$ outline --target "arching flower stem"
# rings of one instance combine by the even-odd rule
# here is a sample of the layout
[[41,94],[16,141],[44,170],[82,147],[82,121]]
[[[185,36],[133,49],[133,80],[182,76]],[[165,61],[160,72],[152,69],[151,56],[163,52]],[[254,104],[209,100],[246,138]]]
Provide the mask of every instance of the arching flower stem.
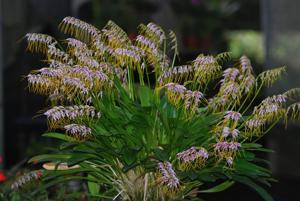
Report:
[[273,122],[267,130],[257,138],[252,142],[255,143],[259,140],[266,134],[279,122],[281,118],[279,118],[281,117],[277,118],[277,120]]
[[[246,111],[250,108],[256,98],[261,90],[264,84],[264,81],[262,81],[260,85],[256,91],[256,92],[254,96],[251,101],[246,108],[241,114],[244,115]],[[243,108],[243,107],[247,100],[247,97],[241,106],[240,109]],[[249,92],[248,96],[250,94]]]

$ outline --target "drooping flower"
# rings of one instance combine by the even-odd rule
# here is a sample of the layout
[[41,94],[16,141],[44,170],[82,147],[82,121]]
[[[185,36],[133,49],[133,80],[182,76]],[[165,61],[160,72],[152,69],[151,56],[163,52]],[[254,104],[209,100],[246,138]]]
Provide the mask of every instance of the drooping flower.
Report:
[[190,78],[191,74],[194,70],[193,70],[192,66],[188,65],[184,65],[182,66],[175,66],[164,71],[162,73],[158,79],[158,82],[162,85],[168,82],[179,82],[183,80],[186,80]]
[[63,122],[68,122],[69,120],[73,120],[77,118],[86,117],[92,117],[90,118],[99,117],[100,115],[100,113],[96,113],[95,109],[93,106],[85,105],[78,105],[80,106],[74,105],[76,106],[65,106],[67,107],[61,106],[56,106],[46,111],[44,114],[48,118],[50,125],[50,126],[54,127],[61,124],[58,123]]
[[226,161],[229,166],[232,166],[233,164],[233,158],[229,156],[229,157],[226,158]]
[[222,136],[224,137],[228,137],[229,136],[231,132],[230,133],[230,128],[228,127],[224,127],[222,131]]
[[105,41],[108,46],[113,49],[121,47],[126,47],[126,46],[131,44],[131,42],[125,34],[124,36],[121,32],[108,28],[110,27],[108,27],[101,29],[102,33],[102,37],[103,41]]
[[[67,38],[66,41],[69,47],[70,48],[74,48],[78,49],[77,48],[81,50],[86,50],[88,49],[87,45],[79,40],[72,38]],[[89,56],[91,56],[90,54]]]
[[158,48],[156,44],[154,42],[147,38],[141,35],[138,35],[136,39],[136,41],[138,45],[138,47],[139,47],[144,50],[149,51],[153,54],[156,55],[158,55]]
[[52,59],[49,59],[48,61],[50,69],[51,68],[58,68],[63,69],[68,68],[71,66],[60,61]]
[[291,105],[287,108],[287,110],[286,114],[288,115],[289,114],[291,115],[291,119],[298,120],[296,119],[300,119],[300,103],[295,103]]
[[224,83],[221,88],[219,94],[221,96],[227,97],[227,98],[236,100],[239,96],[240,98],[239,89],[239,84],[235,82],[231,81]]
[[226,69],[223,73],[223,77],[224,77],[221,81],[222,85],[223,84],[227,81],[235,81],[235,80],[238,76],[240,72],[239,71],[237,68],[230,68]]
[[281,104],[286,102],[287,100],[287,96],[284,94],[280,94],[278,95],[274,95],[265,99],[264,101],[263,99],[263,103],[276,103]]
[[214,79],[219,76],[218,74],[221,69],[221,66],[218,64],[216,59],[212,56],[205,56],[201,54],[193,61],[193,65],[195,73],[196,78],[202,83],[204,84]]
[[206,160],[209,156],[208,152],[203,148],[200,148],[192,147],[188,149],[177,154],[177,159],[181,161],[183,165],[182,167],[185,169],[187,169],[193,167],[202,167],[205,163]]
[[166,88],[166,93],[170,102],[175,105],[178,105],[180,102],[184,97],[187,90],[183,85],[173,83],[169,83],[165,85],[164,86],[165,90]]
[[80,65],[87,66],[93,69],[98,69],[100,65],[98,61],[92,57],[88,56],[81,56],[79,57],[78,58],[78,62]]
[[84,125],[72,124],[68,124],[70,125],[65,125],[64,128],[68,134],[70,134],[74,136],[76,136],[80,138],[84,138],[88,137],[91,133],[91,128],[88,127]]
[[185,93],[184,97],[184,101],[185,107],[187,110],[192,110],[190,111],[195,112],[204,96],[200,91],[195,91],[187,90]]
[[153,32],[158,39],[159,43],[163,43],[162,42],[165,38],[165,34],[161,27],[160,27],[157,25],[151,22],[147,24],[147,28],[152,32]]
[[246,93],[248,93],[253,87],[254,85],[255,87],[255,77],[251,74],[249,74],[245,76],[243,75],[241,75],[239,79],[241,80],[241,85],[240,83],[241,89],[242,91]]
[[300,96],[300,88],[293,88],[291,89],[290,89],[283,93],[283,95],[284,95],[288,98],[296,98]]
[[252,73],[253,69],[251,65],[251,63],[248,57],[244,55],[240,58],[240,62],[241,70],[243,74],[248,74]]
[[279,79],[281,78],[282,74],[286,72],[286,67],[279,67],[281,68],[277,68],[265,71],[260,74],[259,74],[257,78],[265,85],[269,87]]
[[283,106],[282,108],[283,103],[285,103],[287,98],[286,95],[282,94],[284,95],[277,95],[269,97],[268,97],[261,102],[261,104],[255,107],[254,106],[253,115],[254,115],[256,119],[260,119],[266,122],[267,123],[280,118],[285,117],[286,111],[287,111]]
[[225,106],[226,106],[228,98],[223,96],[216,96],[214,97],[209,99],[208,102],[208,107],[210,111],[222,111]]
[[182,85],[177,84],[173,83],[169,83],[165,85],[165,88],[169,91],[175,93],[181,94],[185,92],[186,90],[186,88]]
[[241,147],[241,145],[239,142],[233,141],[218,141],[215,145],[214,143],[214,148],[216,156],[221,160],[225,160],[227,165],[230,166],[234,165],[233,164],[234,159],[238,151]]
[[245,122],[245,123],[248,128],[253,129],[257,127],[259,127],[263,125],[263,121],[258,119],[251,119]]
[[63,69],[47,68],[42,68],[37,71],[37,72],[41,74],[39,75],[42,75],[50,77],[59,77],[63,76],[64,72],[65,73]]
[[72,93],[74,89],[75,90],[78,90],[81,94],[86,95],[87,95],[89,90],[82,81],[78,78],[66,76],[64,76],[62,82],[62,90],[65,91],[65,94]]
[[128,37],[127,33],[119,26],[113,21],[111,20],[109,20],[102,31],[108,30],[113,33],[114,33],[115,37],[124,43],[129,43],[131,42]]
[[26,174],[20,177],[11,185],[11,189],[16,190],[23,187],[25,185],[31,182],[35,181],[39,179],[43,176],[43,172],[39,170],[37,171],[33,171]]
[[264,126],[266,122],[264,119],[260,118],[260,119],[253,118],[248,120],[245,123],[245,133],[247,137],[258,136],[262,133]]
[[54,87],[52,82],[48,76],[46,76],[38,74],[31,74],[27,75],[28,85],[29,83],[29,89],[34,92],[42,94],[46,94],[51,91],[52,91],[53,86]]
[[222,137],[226,138],[230,136],[234,139],[237,138],[239,134],[239,130],[237,129],[232,129],[232,130],[228,127],[227,126],[223,128],[222,133]]
[[231,135],[233,138],[237,138],[238,137],[240,132],[239,131],[238,129],[234,129],[231,131]]
[[100,57],[100,58],[105,57],[103,56],[107,54],[109,55],[113,55],[114,53],[114,49],[110,47],[104,43],[101,37],[96,37],[93,41],[92,46],[95,51],[95,56]]
[[226,111],[225,113],[225,117],[224,118],[228,120],[238,121],[242,116],[239,112],[231,111]]
[[86,36],[87,38],[87,34],[92,37],[96,37],[99,33],[99,30],[93,26],[76,18],[72,17],[65,17],[59,26],[61,30],[65,33],[67,33],[76,37],[79,38],[85,39]]
[[47,55],[49,60],[54,59],[54,60],[58,60],[66,64],[73,65],[74,62],[72,58],[68,54],[51,44],[51,45],[48,46]]
[[180,184],[176,174],[172,167],[171,163],[170,162],[160,163],[162,162],[158,163],[158,168],[161,175],[158,180],[161,185],[165,186],[167,191],[171,193],[177,190],[178,190]]
[[132,49],[123,48],[119,48],[115,49],[115,50],[117,62],[122,66],[126,64],[133,65],[139,63],[141,61],[141,57],[140,54]]
[[28,33],[24,36],[27,38],[28,44],[28,49],[31,51],[41,52],[46,53],[49,45],[55,45],[57,42],[54,38],[50,36],[45,34],[35,33]]
[[214,146],[216,151],[222,152],[223,151],[237,151],[241,146],[242,145],[238,142],[233,141],[231,142],[224,141],[221,141],[217,142]]

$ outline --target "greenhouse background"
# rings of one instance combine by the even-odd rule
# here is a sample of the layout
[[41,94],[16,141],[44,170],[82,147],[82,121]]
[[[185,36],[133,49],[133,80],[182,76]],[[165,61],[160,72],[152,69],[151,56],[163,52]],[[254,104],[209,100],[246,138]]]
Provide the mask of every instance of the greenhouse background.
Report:
[[[229,51],[236,59],[244,54],[250,57],[257,74],[265,69],[287,65],[288,73],[282,81],[264,93],[279,93],[289,88],[300,86],[300,54],[299,15],[300,2],[295,0],[253,0],[249,1],[245,0],[0,0],[0,121],[0,156],[3,160],[0,169],[22,168],[26,161],[38,151],[45,149],[51,142],[39,137],[47,128],[45,118],[35,113],[45,108],[45,99],[39,96],[30,94],[26,88],[27,83],[22,77],[41,64],[32,55],[25,51],[26,47],[23,37],[28,32],[37,32],[50,34],[58,38],[63,38],[63,34],[58,32],[57,25],[65,16],[73,16],[102,28],[109,19],[116,22],[133,38],[137,35],[136,28],[140,22],[146,23],[152,21],[161,25],[165,30],[172,29],[178,34],[181,55],[180,62],[184,63],[196,57],[199,53],[212,54]],[[299,124],[288,125],[287,131],[282,124],[274,129],[272,134],[264,139],[264,144],[275,150],[276,154],[269,153],[265,157],[271,160],[274,177],[281,182],[274,183],[270,190],[273,197],[278,201],[296,201],[300,182],[300,170],[299,149],[300,145]],[[237,186],[230,190],[219,194],[215,200],[222,198],[228,200],[261,200],[242,186]]]

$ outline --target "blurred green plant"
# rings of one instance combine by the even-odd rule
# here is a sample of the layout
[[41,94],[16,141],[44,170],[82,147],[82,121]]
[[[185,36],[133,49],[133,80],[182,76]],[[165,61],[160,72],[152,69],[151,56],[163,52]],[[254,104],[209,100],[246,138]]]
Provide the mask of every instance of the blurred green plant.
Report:
[[229,46],[228,48],[230,52],[231,52],[233,57],[237,58],[240,57],[245,54],[249,56],[251,58],[258,64],[259,64],[263,65],[265,56],[264,52],[265,52],[264,48],[263,37],[261,33],[260,32],[247,30],[248,31],[231,31],[225,34],[228,41]]
[[[32,71],[27,77],[30,91],[47,96],[52,107],[43,113],[47,116],[50,131],[42,136],[59,140],[61,144],[53,149],[52,153],[40,155],[32,158],[30,162],[37,161],[43,164],[43,169],[29,173],[30,179],[23,175],[12,184],[12,190],[20,191],[33,180],[41,181],[44,185],[36,187],[31,194],[36,195],[55,185],[71,181],[78,180],[87,185],[88,191],[85,195],[90,200],[158,200],[201,200],[201,194],[224,191],[237,182],[247,185],[255,190],[267,201],[273,199],[261,185],[270,186],[272,181],[271,173],[267,166],[268,162],[256,155],[259,152],[271,152],[256,142],[262,137],[282,119],[300,119],[300,102],[288,106],[286,100],[299,95],[300,89],[292,89],[282,94],[267,97],[252,111],[251,106],[263,87],[270,86],[285,72],[285,66],[263,72],[255,76],[250,61],[245,55],[237,61],[233,61],[227,52],[214,56],[201,54],[191,63],[181,66],[175,66],[178,54],[177,40],[174,31],[168,34],[157,25],[150,23],[146,25],[142,24],[138,27],[139,34],[135,40],[130,40],[125,31],[110,20],[101,31],[89,24],[72,17],[66,17],[59,26],[62,31],[74,37],[67,39],[61,44],[49,35],[30,33],[26,35],[29,51],[45,53],[47,67]],[[232,68],[222,69],[223,62],[231,62]],[[210,89],[214,84],[217,91],[214,95]],[[172,54],[171,59],[166,53]]]

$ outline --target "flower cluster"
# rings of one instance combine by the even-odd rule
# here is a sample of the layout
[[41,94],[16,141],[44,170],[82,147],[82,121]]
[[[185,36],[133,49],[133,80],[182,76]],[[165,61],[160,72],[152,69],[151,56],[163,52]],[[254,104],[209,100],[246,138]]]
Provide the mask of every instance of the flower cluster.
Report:
[[50,36],[45,34],[33,33],[28,33],[24,36],[27,38],[28,44],[28,50],[32,51],[41,52],[46,52],[49,45],[55,45],[57,42],[54,38]]
[[81,139],[85,139],[86,138],[90,135],[91,135],[91,128],[88,127],[84,125],[72,124],[67,124],[69,125],[65,125],[64,128],[68,134],[72,134],[70,135],[77,137]]
[[227,164],[227,165],[232,166],[234,160],[237,153],[241,147],[241,143],[237,141],[243,136],[240,135],[240,131],[238,127],[239,123],[242,119],[241,120],[242,116],[239,112],[233,111],[226,111],[224,117],[224,119],[217,125],[216,126],[214,132],[216,133],[215,137],[217,142],[214,146],[215,153],[217,157],[221,160],[225,160]]
[[186,87],[185,87],[182,85],[174,83],[169,83],[165,85],[164,86],[165,90],[166,88],[168,98],[174,105],[178,105],[180,102],[184,97],[185,92],[187,91]]
[[95,56],[97,56],[99,58],[104,58],[106,54],[111,55],[115,54],[114,53],[114,49],[110,47],[103,42],[101,37],[96,37],[98,38],[95,38],[93,42],[92,47],[93,48],[95,52]]
[[243,74],[251,74],[253,70],[252,65],[251,67],[251,63],[248,57],[244,55],[240,58],[240,64],[241,70]]
[[25,185],[37,180],[41,178],[43,174],[42,171],[34,171],[30,172],[20,177],[11,185],[11,189],[16,190],[21,188]]
[[237,151],[241,146],[241,144],[237,142],[231,141],[233,142],[219,141],[221,142],[217,142],[215,145],[215,150],[220,152],[222,151],[226,151],[230,152]]
[[193,65],[195,72],[195,76],[200,83],[204,83],[204,84],[218,77],[218,75],[221,69],[221,67],[213,56],[208,56],[200,55],[194,60]]
[[84,95],[88,94],[88,89],[82,81],[78,78],[73,77],[65,76],[62,81],[62,88],[65,94],[76,92],[77,90]]
[[59,123],[68,122],[71,120],[72,120],[83,117],[89,117],[93,118],[95,117],[99,118],[101,114],[99,113],[101,112],[96,113],[95,109],[93,106],[85,105],[78,105],[80,106],[74,105],[76,106],[65,106],[67,107],[61,106],[56,106],[46,111],[44,114],[48,119],[51,127],[58,127],[56,126],[61,124]]
[[66,64],[72,65],[74,63],[73,59],[71,59],[70,55],[56,47],[57,46],[52,45],[48,45],[50,46],[47,46],[47,55],[49,60],[51,60],[51,59],[60,61]]
[[137,52],[132,49],[121,48],[117,48],[115,51],[117,62],[118,60],[119,65],[124,66],[126,64],[131,64],[133,66],[141,61],[141,58],[138,52]]
[[158,181],[161,185],[165,186],[167,191],[171,193],[177,191],[179,187],[180,184],[175,172],[172,167],[171,163],[170,162],[160,163],[162,162],[158,163],[158,169],[161,175],[158,180]]
[[171,81],[172,80],[178,83],[184,80],[185,80],[189,79],[192,74],[193,71],[194,73],[193,67],[190,65],[184,65],[182,66],[175,66],[172,68],[170,68],[165,71],[163,71],[161,75],[158,79],[158,80],[161,86],[162,85]]
[[242,75],[238,78],[241,80],[241,84],[240,85],[241,89],[240,90],[246,94],[246,93],[251,92],[252,89],[255,85],[255,77],[251,74],[247,74],[249,75]]
[[30,74],[26,76],[29,84],[29,89],[36,93],[45,94],[43,93],[48,93],[52,88],[53,87],[50,79],[47,77],[37,74]]
[[242,116],[239,112],[233,111],[226,111],[225,114],[224,118],[228,120],[239,121]]
[[258,75],[258,79],[261,80],[264,85],[268,86],[272,86],[277,80],[281,78],[282,74],[286,71],[286,69],[285,67],[282,67],[278,68],[270,70],[265,71]]
[[220,159],[221,160],[225,159],[228,165],[231,166],[233,165],[233,161],[236,155],[237,151],[241,148],[241,144],[239,142],[231,141],[219,141],[214,145],[214,149],[216,154]]
[[168,98],[174,105],[178,105],[183,99],[184,107],[185,109],[190,111],[195,112],[204,96],[200,91],[195,91],[187,90],[185,86],[179,84],[173,83],[169,83],[163,86],[166,88]]
[[[283,94],[278,94],[280,95],[274,95],[263,100],[260,105],[254,107],[253,114],[252,112],[252,117],[245,122],[246,131],[245,133],[249,136],[259,136],[264,133],[263,132],[265,125],[272,122],[277,121],[281,118],[286,116],[289,112],[287,111],[290,109],[286,109],[282,106],[286,103],[287,99],[287,95]],[[291,114],[295,114],[296,111]]]
[[158,48],[156,44],[152,41],[146,37],[142,35],[138,35],[136,39],[137,45],[142,49],[146,51],[152,52],[152,53],[157,55],[158,53]]
[[237,138],[239,134],[240,133],[238,129],[234,129],[232,130],[228,127],[224,127],[222,131],[222,136],[225,138],[231,136],[233,138]]
[[196,111],[199,106],[199,105],[201,101],[204,97],[203,93],[202,93],[199,91],[195,91],[187,90],[184,97],[184,104],[186,109],[191,111],[194,112]]
[[230,68],[226,69],[223,73],[223,79],[221,81],[222,85],[223,84],[227,81],[235,81],[235,80],[238,76],[240,72],[239,71],[237,68]]
[[65,33],[67,33],[76,37],[79,37],[83,35],[89,34],[89,35],[94,37],[98,35],[99,33],[99,31],[93,26],[87,23],[73,17],[65,17],[62,21],[60,25],[60,29]]
[[209,156],[209,155],[206,149],[202,148],[191,147],[191,148],[177,154],[177,159],[181,161],[182,167],[183,169],[187,169],[197,167],[201,167],[205,165],[206,158],[207,160]]
[[[150,23],[147,24],[147,28],[151,31],[149,32],[144,32],[147,33],[150,37],[154,35],[157,39],[156,40],[160,43],[162,43],[165,38],[165,34],[161,27],[159,27],[159,26],[155,24],[150,22]],[[151,32],[154,34],[149,33]]]

